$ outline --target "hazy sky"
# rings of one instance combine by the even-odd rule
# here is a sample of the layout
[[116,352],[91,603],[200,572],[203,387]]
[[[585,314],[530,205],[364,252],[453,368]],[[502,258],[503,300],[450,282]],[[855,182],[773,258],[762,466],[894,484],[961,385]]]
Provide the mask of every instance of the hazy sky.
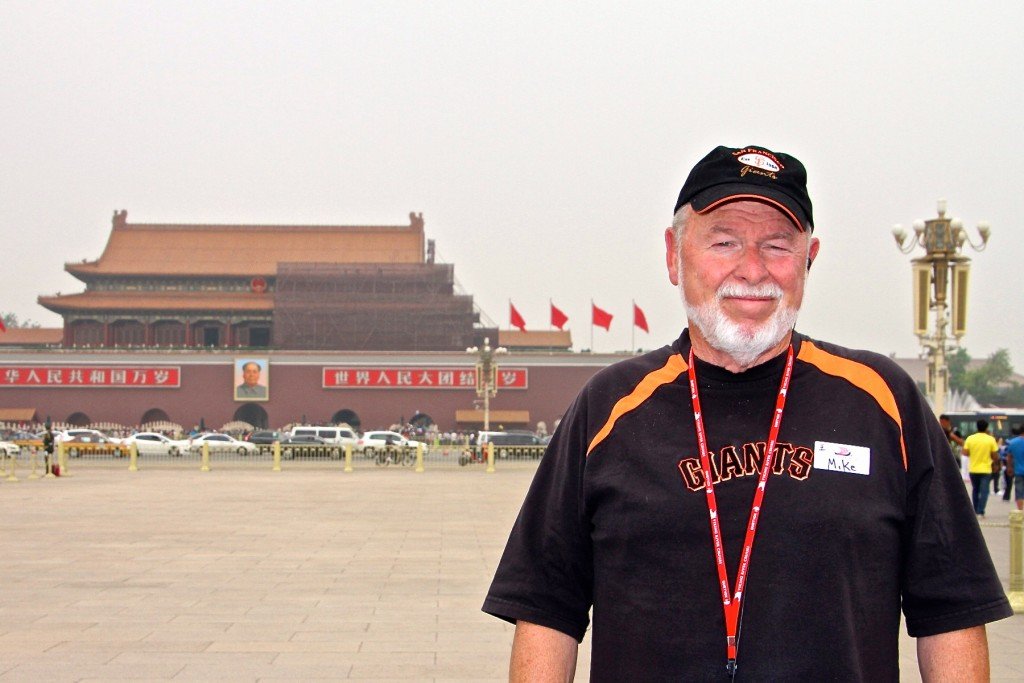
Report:
[[808,168],[820,250],[798,329],[837,343],[911,357],[919,350],[911,329],[910,259],[895,250],[891,225],[933,217],[940,196],[971,230],[987,219],[994,232],[988,251],[974,255],[967,349],[977,358],[1008,346],[1017,371],[1024,369],[1024,284],[1020,192],[1024,4],[947,2],[515,3],[446,2],[228,3],[4,2],[0,5],[0,108],[0,228],[5,256],[0,274],[0,308],[50,326],[61,320],[35,303],[38,294],[81,291],[85,285],[63,272],[63,263],[101,255],[114,209],[128,209],[129,222],[405,224],[410,211],[423,212],[428,236],[485,313],[506,328],[510,298],[533,329],[548,329],[548,299],[567,312],[577,348],[590,346],[589,300],[616,315],[610,332],[595,331],[594,349],[607,352],[631,346],[631,299],[645,309],[652,333],[637,332],[636,345],[650,349],[674,339],[684,324],[680,302],[665,273],[663,237],[680,186],[692,164],[717,144],[757,144],[798,156]]

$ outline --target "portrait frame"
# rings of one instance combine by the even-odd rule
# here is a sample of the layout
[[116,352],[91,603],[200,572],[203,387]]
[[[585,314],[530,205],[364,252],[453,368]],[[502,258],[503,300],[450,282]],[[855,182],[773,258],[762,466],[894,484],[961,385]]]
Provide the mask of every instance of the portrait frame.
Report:
[[[263,357],[241,357],[234,360],[233,369],[233,397],[235,401],[244,402],[259,402],[268,401],[270,396],[270,375],[269,358]],[[252,363],[259,369],[255,384],[249,384],[246,377],[247,367]],[[251,367],[247,371],[252,372]]]

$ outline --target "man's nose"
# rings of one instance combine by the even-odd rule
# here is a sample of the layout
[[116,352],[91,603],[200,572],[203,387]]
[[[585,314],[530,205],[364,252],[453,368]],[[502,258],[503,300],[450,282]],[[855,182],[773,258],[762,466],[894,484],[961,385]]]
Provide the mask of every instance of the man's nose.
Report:
[[734,276],[747,282],[754,283],[758,283],[770,276],[764,262],[763,256],[758,248],[746,247],[742,251],[739,257],[739,261],[733,272]]

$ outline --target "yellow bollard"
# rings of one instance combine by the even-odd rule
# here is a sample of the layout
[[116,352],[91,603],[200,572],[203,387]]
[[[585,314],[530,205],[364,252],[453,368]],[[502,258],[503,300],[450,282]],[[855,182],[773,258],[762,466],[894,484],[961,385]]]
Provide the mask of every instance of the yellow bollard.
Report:
[[60,443],[58,446],[58,460],[60,476],[65,477],[70,476],[68,473],[68,464],[69,456],[64,443]]
[[201,468],[200,468],[202,472],[210,472],[210,456],[209,443],[204,441],[201,446],[201,450],[202,454],[201,459]]
[[277,472],[281,472],[281,446],[280,442],[275,440],[272,445],[273,459],[273,466],[272,471]]
[[133,442],[130,447],[129,452],[129,457],[130,457],[128,470],[131,472],[135,472],[138,471],[137,461],[138,459],[138,449],[137,444]]
[[16,458],[13,456],[8,456],[9,463],[8,477],[7,475],[6,481],[11,482],[17,482],[19,481],[15,474],[16,470]]
[[353,451],[353,447],[351,443],[347,443],[345,446],[345,459],[344,472],[349,473],[353,471],[352,460]]
[[35,448],[30,448],[30,462],[31,472],[28,479],[32,480],[40,478],[40,476],[37,472],[38,459],[37,452]]
[[424,456],[425,445],[422,443],[418,443],[416,449],[416,455],[415,472],[420,473],[424,473],[423,454]]
[[5,450],[0,456],[0,477],[6,477],[7,473],[7,465],[8,457]]
[[486,473],[495,473],[494,458],[494,444],[491,442],[486,443],[487,463]]
[[1016,614],[1024,613],[1024,510],[1012,510],[1009,514],[1010,538],[1010,566],[1009,589],[1008,597],[1012,608]]

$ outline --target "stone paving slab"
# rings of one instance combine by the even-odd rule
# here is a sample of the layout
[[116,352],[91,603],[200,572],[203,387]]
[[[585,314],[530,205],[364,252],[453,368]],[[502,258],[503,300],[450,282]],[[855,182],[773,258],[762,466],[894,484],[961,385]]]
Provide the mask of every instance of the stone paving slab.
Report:
[[[187,467],[144,468],[135,474],[107,463],[76,463],[70,478],[0,483],[0,681],[232,680],[237,681],[297,681],[354,679],[366,681],[505,681],[512,627],[478,611],[534,467],[515,463],[487,476],[481,469],[437,470],[417,474],[407,469],[360,469],[350,475],[329,467],[294,468],[278,473],[252,468],[220,468],[206,474]],[[989,626],[993,680],[1024,680],[1024,617],[1019,615]],[[1011,504],[992,498],[983,530],[1005,586],[1008,582],[1008,530],[1004,521]],[[918,680],[913,640],[903,636],[901,662],[905,680]],[[581,648],[577,680],[588,679],[589,640]]]

